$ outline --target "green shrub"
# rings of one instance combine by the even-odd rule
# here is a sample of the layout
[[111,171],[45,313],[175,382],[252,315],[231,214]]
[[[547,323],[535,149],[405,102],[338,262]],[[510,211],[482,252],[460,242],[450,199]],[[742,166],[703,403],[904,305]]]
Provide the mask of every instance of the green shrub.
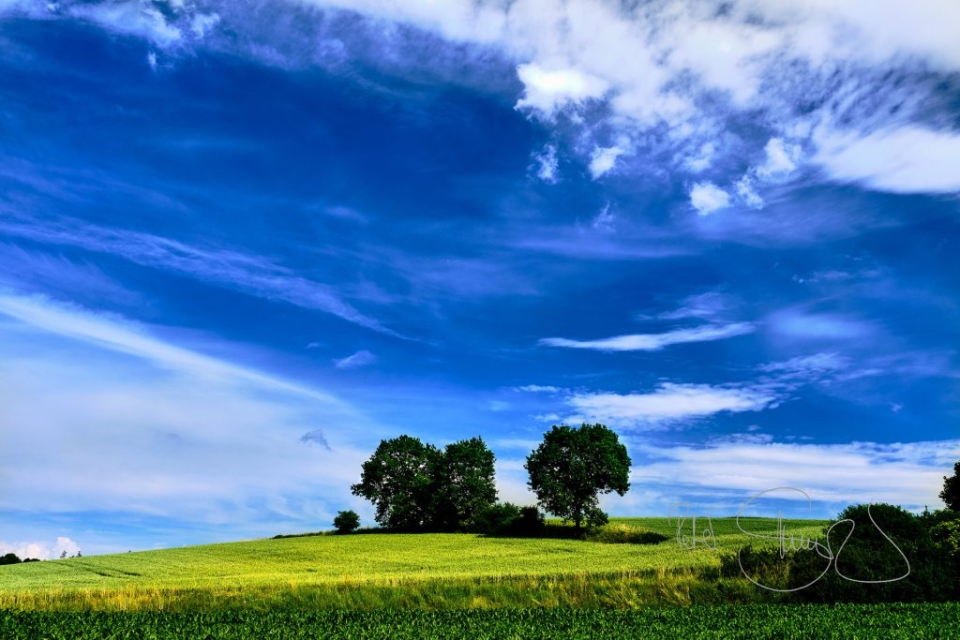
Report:
[[338,534],[347,534],[352,533],[358,529],[360,522],[359,516],[352,510],[340,511],[333,522]]
[[588,539],[605,543],[636,544],[656,544],[669,539],[669,537],[661,534],[637,527],[620,524],[607,524],[588,534]]

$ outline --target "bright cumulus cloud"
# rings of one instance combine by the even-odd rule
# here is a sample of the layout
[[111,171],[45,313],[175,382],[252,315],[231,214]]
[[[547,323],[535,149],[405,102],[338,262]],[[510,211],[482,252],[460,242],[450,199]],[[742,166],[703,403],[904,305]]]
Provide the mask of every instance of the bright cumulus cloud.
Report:
[[690,191],[690,203],[697,211],[699,215],[704,216],[729,206],[731,201],[730,194],[714,184],[709,182],[699,182],[694,185]]
[[548,70],[534,63],[520,65],[517,69],[517,73],[525,88],[525,95],[516,105],[521,108],[530,107],[550,114],[569,103],[580,103],[588,99],[601,97],[607,88],[607,83],[601,79],[584,73],[576,69],[562,69]]
[[591,175],[595,179],[605,174],[614,168],[617,158],[625,153],[625,150],[617,146],[612,147],[598,148],[593,153],[589,167]]

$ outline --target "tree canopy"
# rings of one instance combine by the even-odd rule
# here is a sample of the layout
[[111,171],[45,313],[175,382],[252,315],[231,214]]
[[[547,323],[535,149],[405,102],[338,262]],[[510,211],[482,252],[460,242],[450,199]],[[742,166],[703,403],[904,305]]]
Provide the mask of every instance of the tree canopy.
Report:
[[497,499],[495,480],[495,457],[480,437],[446,445],[435,471],[435,490],[432,511],[435,527],[445,530],[472,529],[476,523],[476,516],[486,507],[495,503]]
[[413,437],[403,435],[396,438],[382,441],[371,458],[363,464],[361,481],[351,487],[352,493],[369,499],[376,508],[375,520],[383,527],[398,530],[428,530],[455,531],[471,527],[476,516],[482,509],[494,503],[497,499],[494,476],[494,456],[480,437],[450,444],[442,451]]
[[544,440],[528,457],[524,466],[529,473],[528,487],[536,494],[543,509],[567,521],[573,521],[578,530],[585,521],[588,526],[598,526],[607,523],[607,516],[599,507],[597,494],[615,492],[622,497],[629,488],[629,472],[631,461],[626,450],[615,433],[602,424],[589,425],[584,423],[580,428],[554,425],[544,436]]
[[942,491],[939,496],[947,506],[947,508],[956,511],[960,511],[960,460],[954,466],[954,475],[950,477],[944,477],[944,486]]

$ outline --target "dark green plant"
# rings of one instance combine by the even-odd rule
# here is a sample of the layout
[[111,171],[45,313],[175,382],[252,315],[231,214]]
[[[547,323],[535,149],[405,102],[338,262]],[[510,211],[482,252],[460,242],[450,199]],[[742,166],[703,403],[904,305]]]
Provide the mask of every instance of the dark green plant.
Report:
[[954,466],[954,475],[950,477],[944,477],[944,482],[943,489],[939,496],[951,511],[960,511],[960,460]]
[[585,522],[588,527],[603,525],[608,521],[607,516],[599,507],[597,494],[615,492],[622,496],[629,488],[630,459],[624,446],[620,444],[616,433],[601,424],[584,424],[578,428],[554,425],[537,449],[528,456],[525,467],[529,473],[528,487],[537,495],[540,506],[546,511],[574,524],[577,532]]
[[336,528],[337,533],[342,534],[347,534],[352,533],[360,526],[360,519],[358,514],[351,510],[340,511],[333,521],[333,524]]
[[370,500],[376,509],[375,520],[383,526],[395,530],[421,530],[430,522],[432,494],[440,452],[430,444],[425,445],[419,439],[404,435],[396,438],[382,441],[371,458],[362,464],[361,482],[350,487],[352,493]]
[[393,531],[462,531],[477,528],[474,522],[479,512],[496,501],[494,456],[480,437],[449,444],[443,451],[404,434],[397,438],[382,441],[371,458],[363,464],[361,482],[352,486],[351,491],[370,500],[376,508],[375,520],[382,526]]
[[480,437],[448,444],[434,468],[433,500],[431,504],[431,528],[443,531],[474,530],[478,513],[496,502],[497,494],[495,482],[495,457]]
[[0,558],[0,565],[7,565],[21,563],[21,559],[15,554],[11,552],[4,555]]

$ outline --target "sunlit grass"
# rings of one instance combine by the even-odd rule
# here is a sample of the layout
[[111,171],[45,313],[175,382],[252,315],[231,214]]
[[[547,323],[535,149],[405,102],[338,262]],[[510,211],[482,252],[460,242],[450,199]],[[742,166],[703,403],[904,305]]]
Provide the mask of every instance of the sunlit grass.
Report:
[[[647,604],[684,604],[717,598],[700,580],[719,570],[719,554],[757,541],[738,531],[730,519],[713,520],[718,550],[701,544],[694,549],[684,548],[676,540],[676,522],[665,518],[614,519],[609,528],[622,534],[638,526],[670,537],[657,545],[615,544],[566,539],[485,537],[469,534],[378,534],[304,537],[252,541],[21,564],[0,568],[0,607],[31,610],[46,609],[161,610],[234,607],[310,607],[367,608],[384,606],[412,608],[531,606],[632,607]],[[793,521],[786,523],[792,533],[818,537],[824,521]]]

